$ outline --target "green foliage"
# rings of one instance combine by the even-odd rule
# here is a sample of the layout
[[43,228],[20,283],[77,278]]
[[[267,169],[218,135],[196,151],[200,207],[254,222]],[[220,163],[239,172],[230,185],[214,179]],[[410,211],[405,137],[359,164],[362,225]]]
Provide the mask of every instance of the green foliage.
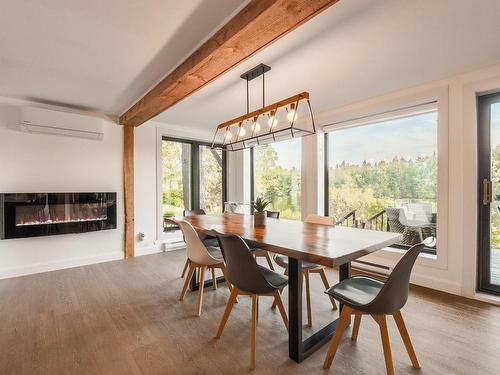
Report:
[[263,199],[263,197],[258,197],[252,205],[252,208],[257,212],[263,212],[270,203],[270,202]]
[[300,200],[301,188],[301,180],[300,169],[296,168],[288,169],[278,165],[278,156],[276,150],[270,145],[262,145],[254,149],[254,166],[255,192],[260,195],[266,200],[270,202],[272,209],[281,212],[280,217],[284,218],[300,220],[301,214]]
[[383,210],[387,206],[398,206],[410,202],[427,201],[436,204],[437,192],[437,155],[418,157],[414,159],[407,159],[396,157],[390,161],[381,161],[373,163],[365,161],[360,165],[347,163],[344,161],[340,164],[330,167],[329,172],[329,182],[330,212],[340,217],[355,209],[357,210],[356,214],[358,219],[366,220]]

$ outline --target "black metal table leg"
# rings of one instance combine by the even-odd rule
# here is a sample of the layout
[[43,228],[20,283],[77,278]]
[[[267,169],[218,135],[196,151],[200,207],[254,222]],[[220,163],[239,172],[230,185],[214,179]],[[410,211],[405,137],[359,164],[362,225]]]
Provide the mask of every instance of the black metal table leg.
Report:
[[[190,289],[191,291],[195,291],[199,289],[198,276],[198,271],[196,268],[193,274],[193,275],[190,281]],[[213,286],[213,280],[211,279],[209,280],[205,280],[204,283],[204,288],[207,288]],[[225,278],[222,276],[216,278],[217,285],[225,282]]]
[[[305,340],[302,339],[302,329],[303,325],[302,318],[302,286],[303,282],[302,269],[302,261],[289,257],[288,270],[289,286],[289,357],[299,363],[305,359],[318,349],[328,342],[329,342],[335,330],[338,319],[337,319],[313,334]],[[341,281],[349,277],[350,273],[350,263],[340,265],[339,273],[339,280]],[[344,308],[341,304],[340,309]]]

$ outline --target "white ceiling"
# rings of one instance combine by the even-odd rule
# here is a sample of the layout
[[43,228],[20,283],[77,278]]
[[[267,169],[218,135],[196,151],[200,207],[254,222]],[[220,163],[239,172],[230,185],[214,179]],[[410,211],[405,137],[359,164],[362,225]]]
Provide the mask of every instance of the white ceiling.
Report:
[[[261,62],[270,65],[273,69],[266,75],[267,103],[273,102],[303,91],[310,91],[313,110],[319,112],[403,88],[442,78],[500,61],[500,0],[494,0],[341,0],[341,1],[225,75],[157,117],[155,121],[192,127],[199,129],[214,129],[216,124],[245,113],[245,82],[239,78],[240,74]],[[251,110],[261,106],[261,80],[251,81]]]
[[78,1],[57,0],[0,0],[0,96],[11,97],[92,110],[110,115],[119,115],[177,65],[248,0],[190,0],[186,1],[168,0],[93,0]]
[[[318,112],[399,89],[438,79],[500,61],[500,0],[343,0],[225,75],[157,117],[155,121],[211,131],[215,125],[245,112],[245,82],[238,77],[241,73],[262,62],[273,68],[266,76],[266,97],[267,103],[304,91],[310,91],[313,109]],[[92,110],[110,115],[119,115],[124,111],[222,25],[249,0],[96,0],[78,1],[56,0],[0,0],[0,96],[11,97]],[[251,82],[251,108],[261,106],[261,83],[258,79]]]

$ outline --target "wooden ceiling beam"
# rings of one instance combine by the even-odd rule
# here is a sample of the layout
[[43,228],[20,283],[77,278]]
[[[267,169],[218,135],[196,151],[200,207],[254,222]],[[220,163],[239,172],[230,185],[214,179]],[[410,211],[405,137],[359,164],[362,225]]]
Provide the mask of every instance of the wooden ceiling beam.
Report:
[[138,126],[164,111],[195,92],[204,86],[313,17],[339,0],[253,0],[191,55],[120,117],[120,124],[128,126]]

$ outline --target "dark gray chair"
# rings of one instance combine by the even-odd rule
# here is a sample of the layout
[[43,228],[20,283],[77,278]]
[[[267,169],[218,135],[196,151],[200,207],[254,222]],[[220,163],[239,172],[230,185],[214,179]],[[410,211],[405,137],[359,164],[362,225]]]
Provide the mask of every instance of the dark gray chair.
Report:
[[[218,247],[218,242],[216,238],[211,236],[200,233],[198,233],[198,235],[200,239],[207,248]],[[206,215],[206,212],[202,209],[197,209],[193,210],[185,210],[183,211],[183,215],[184,217],[188,217],[198,215]],[[184,266],[183,270],[181,274],[181,278],[184,278],[189,266],[189,259],[187,259]]]
[[273,296],[285,325],[288,331],[288,318],[279,291],[283,289],[288,283],[288,278],[257,264],[248,246],[241,237],[234,235],[224,235],[218,234],[217,237],[225,261],[226,267],[227,280],[233,287],[215,338],[220,338],[233,306],[237,299],[238,295],[249,295],[252,300],[252,315],[251,338],[250,363],[250,368],[255,369],[256,328],[258,316],[258,296]]
[[266,212],[266,216],[270,218],[274,218],[279,219],[280,215],[280,212],[278,211],[271,211],[267,210]]
[[380,328],[386,367],[388,374],[394,374],[394,370],[387,327],[386,315],[393,315],[411,361],[414,368],[419,369],[420,367],[400,310],[407,303],[411,270],[419,254],[424,249],[424,244],[418,244],[409,249],[398,263],[385,283],[365,276],[356,276],[342,281],[325,292],[344,304],[337,326],[325,359],[323,367],[326,369],[330,367],[351,314],[355,319],[352,332],[352,340],[356,341],[359,330],[362,315],[371,315],[378,324]]

